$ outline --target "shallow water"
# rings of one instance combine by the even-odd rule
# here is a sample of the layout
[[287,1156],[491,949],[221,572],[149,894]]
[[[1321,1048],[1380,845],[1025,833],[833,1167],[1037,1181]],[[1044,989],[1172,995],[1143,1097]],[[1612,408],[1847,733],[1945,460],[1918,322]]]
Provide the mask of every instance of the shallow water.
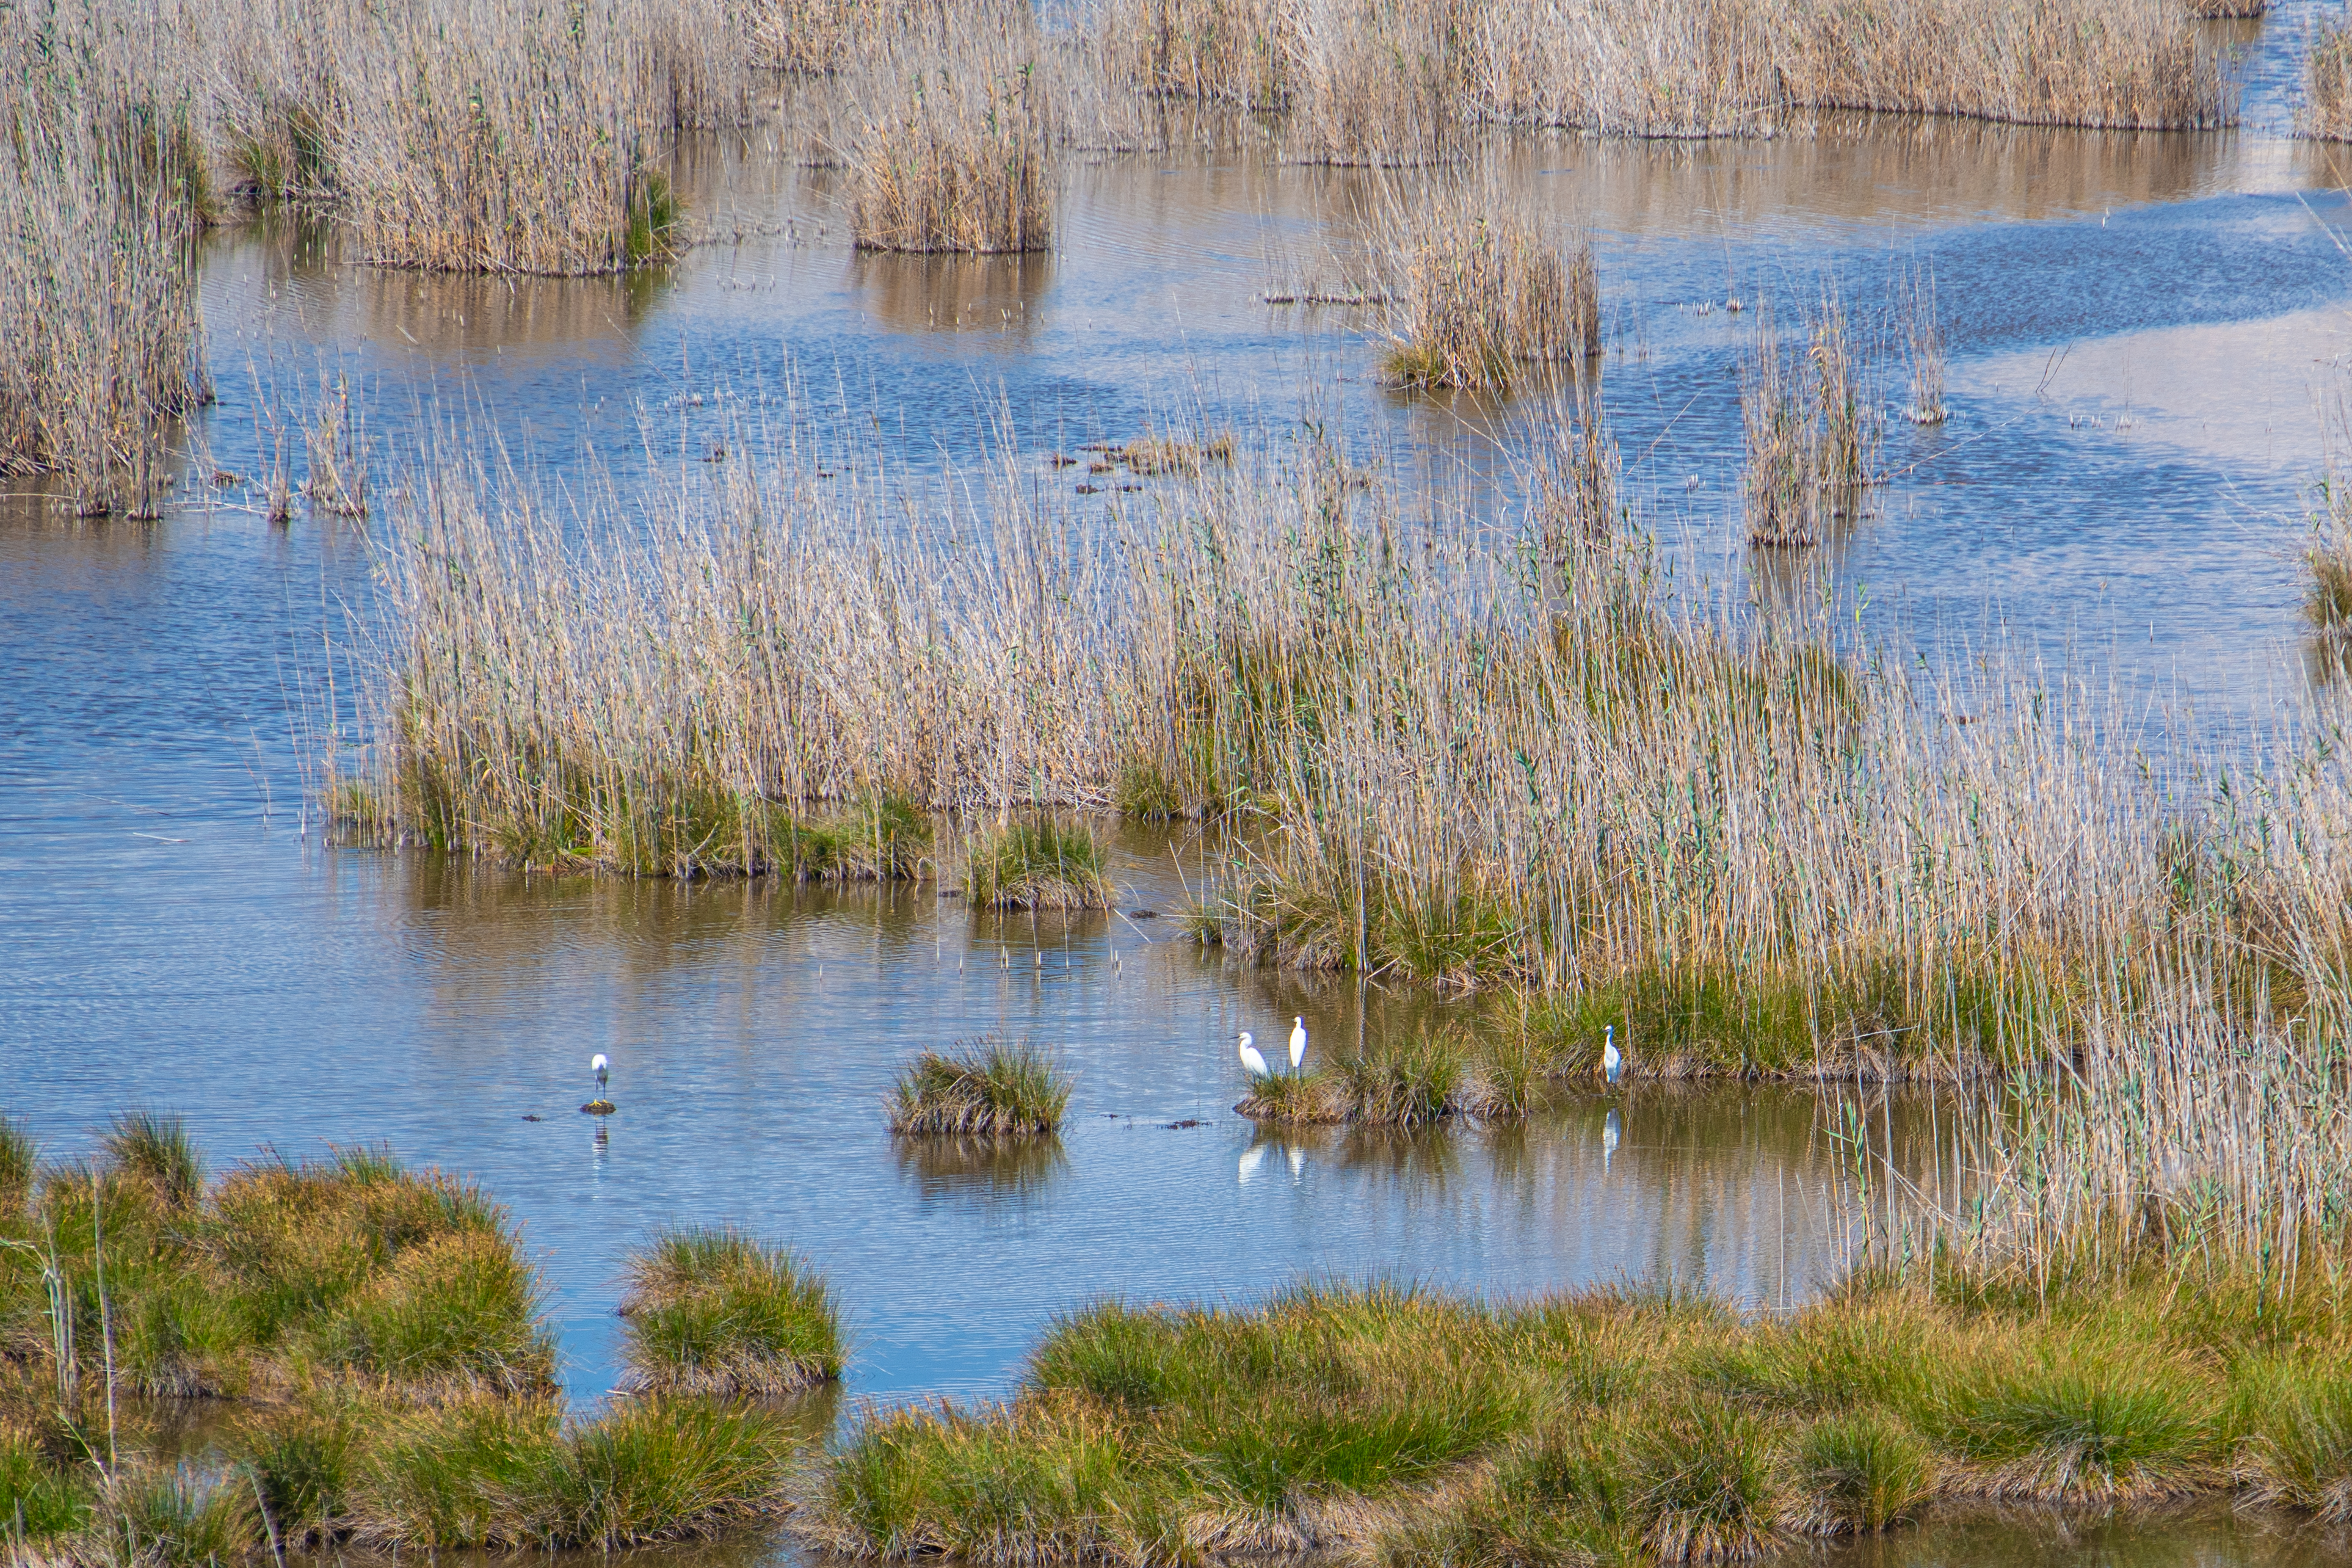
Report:
[[[1198,857],[1183,838],[1133,832],[1118,843],[1127,918],[999,921],[915,888],[826,891],[529,876],[435,857],[325,847],[304,810],[297,741],[348,700],[347,673],[324,658],[368,598],[361,530],[312,516],[269,527],[255,484],[282,444],[296,479],[319,385],[340,375],[354,389],[388,477],[429,419],[462,419],[559,481],[694,461],[740,417],[867,432],[909,464],[970,460],[1003,440],[1032,455],[1178,416],[1276,432],[1309,411],[1431,478],[1434,509],[1517,437],[1513,406],[1398,398],[1376,385],[1376,323],[1349,310],[1267,307],[1269,287],[1345,258],[1376,182],[1225,145],[1074,165],[1051,258],[936,260],[853,255],[828,175],[753,145],[710,142],[683,159],[681,188],[741,235],[626,282],[427,279],[352,266],[331,236],[259,223],[215,237],[204,266],[217,405],[191,427],[187,487],[160,524],[74,522],[33,490],[0,509],[0,1101],[65,1154],[126,1106],[183,1110],[216,1161],[365,1141],[474,1174],[513,1210],[548,1275],[572,1392],[593,1399],[612,1384],[617,1260],[629,1243],[672,1219],[737,1219],[805,1248],[838,1283],[855,1326],[851,1396],[1003,1392],[1047,1318],[1097,1295],[1247,1300],[1300,1277],[1381,1275],[1495,1294],[1673,1272],[1768,1310],[1797,1301],[1844,1257],[1856,1226],[1823,1098],[1791,1088],[1572,1093],[1524,1128],[1264,1139],[1235,1116],[1234,1030],[1278,1041],[1297,1013],[1328,1044],[1471,1005],[1244,969],[1139,912],[1178,909]],[[1948,647],[2004,642],[2230,727],[2266,721],[2307,678],[2294,553],[2347,342],[2343,205],[2329,158],[2284,140],[2305,4],[2246,32],[2247,129],[2211,135],[2112,135],[1834,117],[1768,142],[1649,145],[1525,137],[1488,150],[1502,175],[1595,236],[1612,338],[1604,391],[1630,479],[1692,592],[1758,593],[1824,568],[1874,626]],[[1832,273],[1865,305],[1903,265],[1933,265],[1951,355],[1949,422],[1930,430],[1891,420],[1876,510],[1801,566],[1750,557],[1737,524],[1738,366],[1765,300],[1791,316]],[[1078,1070],[1070,1128],[1057,1148],[1012,1161],[888,1140],[877,1101],[911,1049],[989,1031],[1034,1035]],[[2340,1539],[2221,1514],[2139,1525],[1969,1519],[1809,1556],[1890,1562],[2345,1562]],[[1937,1110],[1904,1097],[1873,1109],[1915,1170],[1933,1166]],[[613,1056],[616,1117],[579,1116],[592,1051]]]

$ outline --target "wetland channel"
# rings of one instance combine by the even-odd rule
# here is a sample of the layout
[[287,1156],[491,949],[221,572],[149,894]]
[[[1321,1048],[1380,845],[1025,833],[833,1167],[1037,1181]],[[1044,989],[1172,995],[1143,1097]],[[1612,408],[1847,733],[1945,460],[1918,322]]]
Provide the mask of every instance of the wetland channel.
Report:
[[[1200,851],[1183,830],[1120,829],[1113,916],[972,912],[929,884],[841,889],[535,874],[418,851],[355,850],[321,840],[299,753],[335,703],[320,647],[349,638],[371,595],[365,523],[266,521],[252,482],[309,391],[341,377],[391,477],[426,425],[459,416],[560,485],[693,463],[744,420],[862,422],[916,469],[1007,455],[1055,484],[1046,456],[1179,416],[1276,431],[1320,417],[1418,473],[1439,522],[1514,441],[1514,406],[1389,393],[1363,312],[1268,306],[1262,296],[1344,251],[1365,177],[1224,148],[1106,158],[1075,166],[1049,257],[945,259],[854,254],[830,180],[753,138],[681,153],[688,205],[731,237],[627,280],[454,279],[353,266],[332,235],[254,221],[206,238],[202,287],[216,402],[189,427],[184,479],[159,522],[84,521],[23,485],[0,508],[0,1101],[58,1154],[82,1152],[117,1110],[178,1110],[215,1161],[367,1142],[473,1176],[511,1210],[548,1282],[568,1393],[593,1402],[614,1384],[622,1253],[663,1222],[733,1220],[806,1251],[841,1291],[852,1340],[845,1403],[1006,1393],[1046,1321],[1097,1297],[1250,1301],[1297,1278],[1388,1278],[1494,1296],[1672,1273],[1762,1311],[1797,1304],[1837,1270],[1859,1226],[1832,1131],[1851,1088],[1643,1085],[1564,1093],[1522,1127],[1275,1133],[1236,1117],[1235,1030],[1343,1041],[1486,1004],[1245,966],[1179,929]],[[2248,28],[2244,129],[2214,134],[2116,134],[1831,116],[1773,141],[1664,144],[1528,137],[1486,149],[1503,177],[1593,235],[1610,342],[1602,384],[1634,500],[1689,595],[1833,594],[1852,612],[1928,647],[2010,645],[2179,719],[2256,726],[2326,668],[2303,631],[2298,557],[2352,297],[2332,156],[2284,136],[2297,4]],[[1832,273],[1864,307],[1906,266],[1933,267],[1950,363],[1947,423],[1891,421],[1874,506],[1798,566],[1749,553],[1738,516],[1738,368],[1763,300],[1794,310]],[[2352,1563],[2342,1534],[2221,1511],[2121,1522],[2031,1513],[1953,1516],[1822,1554],[1881,1563]],[[1050,1045],[1077,1075],[1066,1133],[1021,1158],[892,1145],[879,1101],[914,1049],[993,1032]],[[1912,1169],[1935,1168],[1935,1106],[1905,1091],[1868,1100]],[[593,1052],[612,1058],[616,1116],[581,1117]],[[784,1549],[760,1538],[647,1555],[748,1562]]]

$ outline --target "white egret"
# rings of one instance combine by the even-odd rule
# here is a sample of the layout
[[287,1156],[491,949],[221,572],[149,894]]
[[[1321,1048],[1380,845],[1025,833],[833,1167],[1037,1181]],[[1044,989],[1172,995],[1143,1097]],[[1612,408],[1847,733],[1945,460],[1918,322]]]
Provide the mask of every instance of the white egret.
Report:
[[1245,1031],[1239,1035],[1238,1054],[1244,1068],[1253,1078],[1264,1078],[1271,1075],[1270,1067],[1262,1054],[1254,1047],[1252,1035]]
[[600,1092],[607,1086],[609,1063],[605,1054],[596,1053],[592,1058],[592,1068]]
[[1307,1034],[1302,1016],[1295,1016],[1294,1028],[1289,1037],[1289,1061],[1292,1071],[1296,1074],[1301,1067],[1307,1045]]
[[1613,1025],[1607,1026],[1601,1060],[1606,1080],[1612,1085],[1618,1081],[1622,1071],[1623,1058],[1613,1042]]

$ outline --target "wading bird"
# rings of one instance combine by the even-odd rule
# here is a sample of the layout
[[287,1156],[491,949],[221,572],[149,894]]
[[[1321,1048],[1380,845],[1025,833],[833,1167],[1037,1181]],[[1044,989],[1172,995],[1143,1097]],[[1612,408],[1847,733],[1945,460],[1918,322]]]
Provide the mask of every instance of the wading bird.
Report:
[[1613,1042],[1613,1025],[1607,1026],[1601,1062],[1607,1082],[1613,1085],[1619,1080],[1623,1059]]
[[607,1086],[609,1063],[605,1054],[596,1053],[592,1058],[592,1068],[600,1094]]
[[1245,1031],[1239,1036],[1238,1055],[1246,1070],[1255,1078],[1270,1077],[1271,1069],[1264,1056],[1254,1047],[1252,1035]]
[[1296,1073],[1301,1067],[1307,1045],[1307,1034],[1302,1016],[1295,1016],[1294,1028],[1289,1037],[1289,1061],[1292,1071]]

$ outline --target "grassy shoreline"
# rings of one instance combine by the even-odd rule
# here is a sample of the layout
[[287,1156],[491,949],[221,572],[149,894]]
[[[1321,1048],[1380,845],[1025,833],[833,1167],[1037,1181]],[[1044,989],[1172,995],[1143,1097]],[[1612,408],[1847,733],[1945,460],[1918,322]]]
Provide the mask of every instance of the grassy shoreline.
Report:
[[2352,1447],[2335,1421],[2352,1388],[2330,1363],[2345,1348],[2345,1302],[2325,1289],[2296,1299],[2296,1337],[2285,1345],[2253,1315],[2200,1320],[2159,1271],[2036,1306],[1971,1300],[1966,1279],[1856,1283],[1786,1321],[1745,1321],[1717,1303],[1668,1290],[1601,1289],[1496,1304],[1384,1287],[1297,1287],[1253,1310],[1098,1305],[1057,1321],[1033,1353],[1020,1391],[1008,1405],[923,1407],[866,1416],[809,1481],[792,1529],[824,1550],[893,1562],[941,1552],[988,1563],[1192,1563],[1231,1552],[1340,1551],[1394,1563],[1485,1562],[1667,1563],[1738,1562],[1797,1539],[1899,1528],[1933,1498],[2132,1508],[2208,1495],[2262,1500],[2332,1520],[2352,1492]]

